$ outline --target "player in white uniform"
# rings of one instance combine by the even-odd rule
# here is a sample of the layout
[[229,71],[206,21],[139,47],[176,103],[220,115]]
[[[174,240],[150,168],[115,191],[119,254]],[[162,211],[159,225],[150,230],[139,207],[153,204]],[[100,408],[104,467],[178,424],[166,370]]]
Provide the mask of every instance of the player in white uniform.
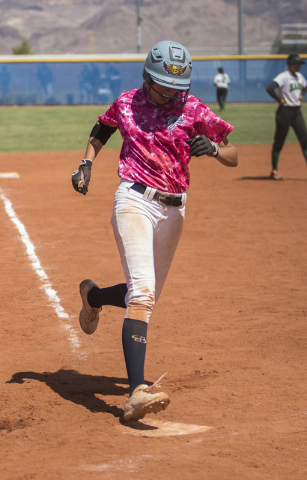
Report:
[[227,93],[228,93],[228,86],[230,83],[230,79],[227,73],[225,73],[223,68],[221,66],[217,69],[219,73],[215,75],[213,80],[214,84],[217,88],[216,87],[217,100],[219,104],[220,108],[220,112],[223,112],[225,109]]
[[216,115],[198,99],[189,93],[192,62],[189,52],[179,43],[164,41],[154,46],[148,54],[143,71],[144,87],[123,93],[99,119],[91,132],[84,158],[72,178],[74,189],[86,195],[91,173],[92,162],[113,132],[118,128],[123,138],[123,144],[120,155],[118,173],[121,179],[115,196],[113,212],[111,221],[117,243],[127,284],[121,284],[106,288],[99,288],[92,280],[84,280],[80,285],[80,292],[83,303],[79,318],[81,326],[85,333],[92,334],[97,328],[102,305],[111,305],[126,308],[122,334],[123,348],[131,393],[124,406],[124,420],[137,420],[144,417],[146,413],[157,412],[166,408],[170,401],[166,393],[151,393],[159,380],[149,387],[144,381],[144,368],[148,323],[155,303],[159,298],[182,232],[190,177],[188,165],[192,156],[208,155],[215,158],[224,166],[235,167],[238,161],[236,148],[226,139],[233,127]]
[[[304,76],[300,72],[301,65],[306,63],[296,54],[290,54],[287,59],[287,69],[275,77],[266,90],[270,96],[278,102],[279,106],[276,112],[276,126],[271,160],[272,164],[271,178],[274,180],[283,180],[284,178],[278,170],[278,164],[280,152],[283,146],[290,127],[292,126],[300,143],[305,160],[307,161],[307,133],[306,124],[300,108],[303,97],[307,91],[307,82]],[[274,91],[278,88],[278,94]]]

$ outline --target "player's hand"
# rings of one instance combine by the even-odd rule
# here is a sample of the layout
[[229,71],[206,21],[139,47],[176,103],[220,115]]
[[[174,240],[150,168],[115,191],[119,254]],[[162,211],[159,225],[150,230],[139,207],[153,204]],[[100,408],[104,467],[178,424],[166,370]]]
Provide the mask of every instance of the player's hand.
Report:
[[91,176],[92,161],[88,159],[83,159],[80,164],[78,170],[74,171],[72,175],[72,184],[75,190],[80,193],[86,195]]
[[284,106],[285,104],[286,103],[284,98],[281,98],[280,103],[280,105]]
[[218,144],[210,140],[204,135],[197,135],[192,139],[186,140],[186,142],[190,147],[190,155],[193,156],[199,157],[204,155],[211,156],[215,157],[219,155],[220,151],[220,148]]

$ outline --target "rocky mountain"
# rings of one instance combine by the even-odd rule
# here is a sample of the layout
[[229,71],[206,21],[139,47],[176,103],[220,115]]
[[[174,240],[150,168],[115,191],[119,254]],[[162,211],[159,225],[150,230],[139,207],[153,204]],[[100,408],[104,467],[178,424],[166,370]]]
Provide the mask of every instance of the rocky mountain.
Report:
[[[136,27],[136,0],[0,0],[0,54],[12,54],[12,48],[25,39],[31,44],[34,53],[40,54],[87,53],[133,53],[137,52]],[[182,0],[140,0],[140,5],[142,40],[141,50],[144,54],[157,42],[166,39],[182,42],[194,54],[238,53],[238,0],[194,0],[190,2]],[[307,0],[242,0],[244,25],[244,44],[246,53],[269,53],[272,45],[282,23],[307,23]]]

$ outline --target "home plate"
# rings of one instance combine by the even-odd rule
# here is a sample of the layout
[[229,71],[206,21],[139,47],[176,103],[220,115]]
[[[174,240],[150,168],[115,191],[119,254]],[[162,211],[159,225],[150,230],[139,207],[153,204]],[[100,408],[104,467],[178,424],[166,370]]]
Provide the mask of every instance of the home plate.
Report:
[[154,437],[171,436],[193,434],[207,431],[213,428],[207,426],[179,423],[167,422],[156,420],[146,420],[148,419],[137,422],[130,422],[125,424],[121,427],[122,433],[145,437]]
[[15,172],[10,172],[6,173],[0,173],[0,178],[10,179],[13,178],[19,178],[19,174]]

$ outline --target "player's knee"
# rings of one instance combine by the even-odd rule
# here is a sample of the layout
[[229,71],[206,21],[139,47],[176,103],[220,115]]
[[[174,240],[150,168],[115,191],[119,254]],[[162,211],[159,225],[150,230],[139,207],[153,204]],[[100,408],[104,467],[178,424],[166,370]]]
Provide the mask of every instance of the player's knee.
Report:
[[279,143],[280,144],[274,143],[273,146],[273,152],[279,153],[282,150],[283,144]]
[[139,295],[137,296],[133,296],[129,298],[127,303],[126,318],[131,318],[137,320],[144,321],[148,323],[154,307],[155,303],[155,298],[153,293],[149,292],[146,294]]

